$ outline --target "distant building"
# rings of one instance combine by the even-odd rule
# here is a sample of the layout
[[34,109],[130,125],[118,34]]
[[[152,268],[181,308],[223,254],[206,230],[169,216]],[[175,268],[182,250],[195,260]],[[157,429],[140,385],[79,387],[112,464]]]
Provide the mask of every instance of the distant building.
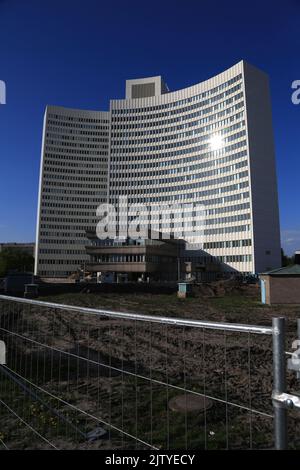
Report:
[[[170,91],[160,76],[127,80],[125,99],[111,100],[109,112],[78,110],[47,106],[44,122],[37,229],[35,273],[42,276],[66,277],[89,259],[84,247],[89,243],[85,233],[86,229],[95,230],[97,222],[96,207],[103,202],[109,202],[115,206],[121,197],[127,196],[129,205],[143,205],[141,220],[149,220],[147,213],[151,210],[160,232],[169,231],[169,222],[160,217],[160,206],[165,205],[189,205],[187,232],[192,233],[198,222],[198,207],[205,213],[205,223],[200,233],[186,238],[190,257],[201,264],[202,250],[219,260],[226,271],[247,274],[264,272],[281,266],[281,251],[276,174],[269,81],[265,73],[243,61],[205,81],[177,91]],[[182,232],[181,207],[172,219],[172,231],[177,239]]]
[[16,243],[10,242],[12,243],[0,243],[0,252],[8,248],[14,250],[19,250],[25,252],[30,255],[34,257],[35,253],[35,243]]
[[295,257],[295,264],[290,266],[285,267],[269,271],[260,275],[261,285],[261,293],[262,303],[269,304],[300,304],[300,252],[296,252]]

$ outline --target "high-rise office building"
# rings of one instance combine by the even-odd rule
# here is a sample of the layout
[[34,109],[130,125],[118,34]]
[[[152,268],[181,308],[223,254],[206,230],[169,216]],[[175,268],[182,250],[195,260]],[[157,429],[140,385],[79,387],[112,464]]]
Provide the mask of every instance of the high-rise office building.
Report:
[[[96,206],[108,198],[109,203],[117,204],[120,196],[127,196],[129,204],[141,205],[150,210],[157,230],[163,232],[169,229],[168,224],[159,214],[160,208],[171,204],[188,205],[190,212],[185,219],[186,231],[190,233],[197,227],[197,214],[200,206],[203,225],[198,236],[188,236],[188,255],[195,259],[200,241],[202,250],[219,259],[227,270],[254,273],[277,267],[281,265],[278,202],[269,86],[267,74],[242,61],[224,72],[194,86],[171,92],[159,76],[126,81],[126,97],[122,100],[110,100],[110,112],[77,111],[51,107],[47,108],[44,128],[37,237],[36,273],[46,276],[66,276],[86,260],[84,245],[88,243],[85,237],[85,228],[97,228]],[[172,232],[179,238],[182,234],[182,220],[180,210],[172,215]],[[145,210],[144,221],[150,215]]]
[[106,112],[75,110],[60,107],[48,106],[45,113],[42,147],[36,241],[35,272],[44,277],[65,277],[79,268],[88,258],[85,251],[86,239],[85,234],[87,229],[94,229],[97,222],[96,211],[98,205],[106,201],[107,193],[108,156],[109,145],[110,114]]

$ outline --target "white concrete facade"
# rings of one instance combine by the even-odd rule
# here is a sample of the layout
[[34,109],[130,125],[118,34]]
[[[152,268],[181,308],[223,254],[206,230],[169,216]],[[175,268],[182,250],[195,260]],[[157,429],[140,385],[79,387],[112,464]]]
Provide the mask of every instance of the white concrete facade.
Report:
[[[219,258],[229,270],[250,273],[266,271],[281,265],[278,203],[268,78],[263,72],[242,61],[224,72],[202,83],[170,93],[159,76],[126,81],[126,100],[111,100],[109,113],[98,113],[107,122],[107,137],[109,144],[107,151],[107,175],[103,174],[103,178],[96,174],[92,176],[94,184],[104,188],[106,184],[109,201],[116,205],[120,196],[128,196],[129,203],[144,204],[154,211],[156,206],[170,204],[189,204],[191,208],[190,230],[197,221],[194,212],[200,205],[205,213],[205,225],[199,239],[188,238],[189,242],[201,240],[202,248],[211,255]],[[80,203],[78,198],[78,224],[81,217],[95,227],[95,212],[96,202],[104,197],[94,199],[95,204],[84,208],[85,213],[79,210]],[[41,239],[48,241],[47,230],[38,226],[37,235],[37,264],[41,258]],[[45,141],[51,138],[44,135],[40,189],[43,193],[45,182]],[[175,236],[182,231],[181,222],[175,216],[172,225]],[[77,254],[70,268],[64,267],[61,272],[71,271],[74,267]],[[49,166],[47,178],[56,178]],[[45,129],[48,134],[50,122],[46,116]],[[158,228],[162,231],[167,229],[162,220]],[[40,201],[39,218],[42,225],[42,206]],[[44,271],[40,263],[37,267],[37,273]],[[59,147],[57,155],[63,155],[63,148]],[[82,251],[78,262],[82,262],[84,255]],[[67,169],[62,177],[69,178]],[[60,239],[62,233],[57,232],[56,239]],[[65,260],[70,259],[70,255],[66,254]],[[64,110],[67,116],[71,110]],[[57,211],[62,210],[58,203]],[[90,188],[86,180],[85,187]],[[52,217],[57,217],[54,210]],[[59,121],[56,128],[58,133]]]
[[96,211],[97,206],[106,201],[107,191],[108,156],[109,136],[109,126],[110,120],[108,112],[77,110],[60,107],[48,106],[45,113],[40,174],[39,197],[36,238],[35,273],[47,277],[66,277],[75,271],[89,259],[85,251],[85,247],[88,243],[85,234],[87,228],[94,229],[97,222]]

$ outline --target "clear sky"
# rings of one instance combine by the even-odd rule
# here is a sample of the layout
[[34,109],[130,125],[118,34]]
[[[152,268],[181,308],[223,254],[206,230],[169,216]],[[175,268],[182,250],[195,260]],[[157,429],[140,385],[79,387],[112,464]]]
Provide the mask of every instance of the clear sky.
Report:
[[171,91],[203,81],[243,59],[268,72],[271,80],[271,87],[278,176],[282,245],[289,254],[300,247],[300,164],[299,160],[300,132],[300,106],[293,105],[291,99],[293,80],[300,80],[300,0],[271,1],[253,0],[248,2],[225,0],[125,0],[0,0],[0,79],[7,83],[7,105],[0,105],[0,241],[34,241],[43,114],[46,104],[92,109],[107,110],[110,98],[124,98],[126,79],[162,74]]

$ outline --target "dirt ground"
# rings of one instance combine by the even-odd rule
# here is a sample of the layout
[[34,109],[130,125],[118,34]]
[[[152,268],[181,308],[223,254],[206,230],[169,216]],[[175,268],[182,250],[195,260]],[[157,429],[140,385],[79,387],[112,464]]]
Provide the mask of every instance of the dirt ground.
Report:
[[200,284],[194,288],[194,296],[183,300],[177,298],[176,294],[166,295],[138,294],[95,294],[91,293],[73,294],[65,294],[40,298],[42,300],[101,309],[108,309],[162,316],[168,316],[215,321],[224,321],[254,324],[270,324],[272,317],[284,316],[292,325],[300,314],[300,305],[279,305],[273,306],[263,305],[260,301],[260,290],[259,285],[241,285],[230,280],[204,284]]
[[[159,448],[231,449],[252,448],[264,449],[273,447],[272,372],[272,338],[268,336],[178,327],[79,314],[61,310],[20,307],[16,309],[0,314],[1,325],[10,325],[10,329],[18,332],[19,337],[9,335],[12,369],[41,387],[43,399],[78,427],[86,433],[101,425],[108,431],[105,438],[90,442],[80,438],[69,423],[56,417],[52,423],[53,413],[46,410],[44,404],[32,411],[35,402],[25,392],[21,409],[28,420],[33,420],[58,448],[147,448],[143,441]],[[162,316],[265,325],[271,325],[272,317],[284,315],[287,319],[287,350],[291,350],[292,340],[296,339],[296,320],[300,315],[300,306],[263,306],[259,300],[259,288],[255,285],[243,286],[226,281],[195,288],[195,296],[182,300],[175,295],[125,294],[67,294],[40,299],[57,303]],[[16,431],[11,417],[2,418],[2,439],[12,448],[45,448],[46,444],[28,437],[28,431]],[[211,399],[213,404],[209,409],[191,413],[173,411],[169,405],[171,400],[184,394],[205,395]],[[292,412],[289,421],[290,448],[300,448],[300,415]],[[19,404],[18,387],[6,383],[6,399]],[[299,391],[299,383],[292,373],[288,373],[288,390]],[[45,390],[53,395],[45,398]],[[25,338],[32,338],[36,343],[32,343]]]

